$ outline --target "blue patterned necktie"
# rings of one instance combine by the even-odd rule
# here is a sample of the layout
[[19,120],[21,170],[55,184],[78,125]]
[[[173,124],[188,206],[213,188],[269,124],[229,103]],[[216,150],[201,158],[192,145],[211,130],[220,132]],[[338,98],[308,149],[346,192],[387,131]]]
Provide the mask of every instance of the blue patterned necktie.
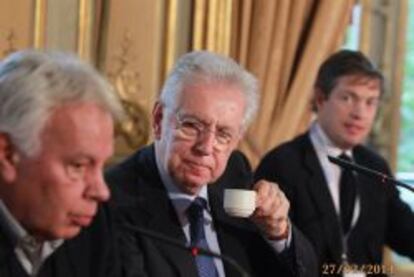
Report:
[[[348,233],[350,228],[353,215],[354,211],[356,196],[356,179],[351,169],[342,169],[340,180],[340,207],[341,221],[344,234]],[[344,153],[337,157],[349,162],[352,162],[352,159]]]
[[[207,205],[206,200],[202,198],[197,197],[190,206],[187,210],[187,214],[190,224],[190,229],[191,245],[200,248],[208,249],[207,241],[205,236],[204,225],[204,219],[203,212]],[[195,256],[196,264],[199,276],[202,277],[214,277],[218,276],[218,274],[212,257],[205,256],[203,255]]]

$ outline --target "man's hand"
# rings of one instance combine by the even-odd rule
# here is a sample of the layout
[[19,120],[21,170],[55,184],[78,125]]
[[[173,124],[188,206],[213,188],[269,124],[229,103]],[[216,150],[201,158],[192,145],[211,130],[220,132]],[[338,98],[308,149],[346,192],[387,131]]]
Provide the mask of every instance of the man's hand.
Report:
[[259,226],[259,227],[270,240],[279,240],[288,238],[289,231],[290,225],[289,227],[288,213],[290,205],[285,195],[276,183],[269,182],[264,180],[260,180],[254,185],[254,189],[257,193],[256,204],[256,209],[251,218],[252,221]]

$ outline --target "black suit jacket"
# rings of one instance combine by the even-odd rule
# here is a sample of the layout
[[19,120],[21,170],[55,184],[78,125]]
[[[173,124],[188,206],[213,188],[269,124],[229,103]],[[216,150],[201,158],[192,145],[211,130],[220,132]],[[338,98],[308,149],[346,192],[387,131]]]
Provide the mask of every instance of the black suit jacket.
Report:
[[[103,210],[101,210],[95,218],[91,226],[81,231],[81,233],[73,239],[65,241],[51,256],[49,256],[39,271],[38,277],[116,277],[120,276],[119,265],[116,254],[114,242],[114,237],[111,231],[111,224]],[[27,277],[29,276],[18,261],[14,251],[14,246],[4,227],[0,227],[0,277]]]
[[[161,241],[157,241],[125,229],[121,225],[126,223],[157,232],[180,241],[183,246],[187,242],[171,202],[162,183],[156,166],[154,148],[150,146],[140,150],[124,162],[107,171],[106,178],[112,189],[112,199],[114,207],[118,211],[121,234],[120,238],[121,242],[123,267],[128,276],[197,276],[196,268],[193,257],[188,252]],[[302,276],[315,276],[316,268],[316,262],[310,244],[294,229],[294,243],[292,253],[288,252],[276,255],[273,249],[266,242],[252,223],[246,219],[232,218],[226,215],[223,209],[222,197],[225,184],[234,187],[246,187],[251,185],[252,178],[250,168],[244,156],[237,152],[232,154],[225,172],[221,178],[214,184],[209,184],[208,191],[213,220],[215,225],[222,254],[232,257],[253,276],[292,276],[291,270],[296,270]],[[225,276],[241,276],[230,264],[224,263]],[[295,253],[297,258],[293,261],[289,260]]]
[[[262,178],[278,182],[290,201],[291,205],[291,218],[296,225],[313,244],[321,265],[320,270],[326,270],[326,265],[334,263],[340,264],[342,248],[339,220],[319,161],[307,133],[272,150],[264,157],[256,171],[255,178],[260,179]],[[387,245],[399,253],[414,258],[414,217],[409,207],[400,200],[398,192],[394,186],[389,184],[384,184],[372,178],[358,174],[358,192],[361,200],[361,210],[359,218],[349,237],[349,254],[350,262],[362,265],[382,264],[383,245]],[[390,170],[385,160],[364,146],[358,146],[353,149],[354,159],[356,163],[390,175]],[[390,270],[387,267],[385,274]]]

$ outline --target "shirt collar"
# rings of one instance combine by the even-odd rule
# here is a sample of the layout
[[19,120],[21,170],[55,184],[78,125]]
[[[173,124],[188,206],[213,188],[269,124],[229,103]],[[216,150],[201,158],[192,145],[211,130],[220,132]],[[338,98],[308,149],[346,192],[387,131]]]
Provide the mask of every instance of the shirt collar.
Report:
[[160,174],[161,179],[167,192],[168,196],[172,203],[176,211],[179,215],[183,215],[196,197],[200,197],[206,200],[207,204],[207,210],[210,214],[210,208],[209,204],[208,197],[207,185],[204,185],[201,189],[198,195],[190,195],[185,193],[180,190],[178,186],[174,183],[170,175],[167,173],[157,155],[155,155],[157,168]]
[[[36,244],[39,244],[36,239],[27,232],[11,213],[2,200],[0,198],[0,217],[4,218],[3,223],[4,227],[10,235],[13,243],[18,243],[20,246],[35,247]],[[50,244],[51,248],[56,248],[63,243],[63,239],[56,239],[58,240],[47,241],[44,243]]]
[[2,218],[1,223],[9,236],[9,239],[11,239],[12,243],[15,244],[19,241],[28,236],[28,233],[14,217],[10,212],[2,200],[0,198],[0,217]]
[[334,144],[317,121],[314,121],[310,129],[310,135],[313,142],[318,151],[325,152],[325,154],[329,155],[330,156],[337,157],[341,154],[344,153],[348,155],[348,156],[352,158],[353,157],[352,153],[352,149],[349,149],[345,151]]

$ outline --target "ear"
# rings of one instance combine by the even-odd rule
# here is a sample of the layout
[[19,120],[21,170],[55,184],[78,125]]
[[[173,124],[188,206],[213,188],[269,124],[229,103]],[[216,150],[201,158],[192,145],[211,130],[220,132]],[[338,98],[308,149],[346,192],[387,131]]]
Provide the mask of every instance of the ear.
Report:
[[327,97],[326,96],[322,91],[320,88],[316,87],[314,89],[314,96],[315,96],[314,100],[314,104],[317,111],[320,110],[321,107],[326,100]]
[[164,107],[162,103],[158,101],[157,101],[154,106],[152,113],[152,126],[155,139],[157,139],[157,140],[161,138],[162,126],[162,120],[164,116]]
[[8,135],[4,133],[0,133],[0,180],[5,181],[3,182],[9,183],[13,182],[16,178],[17,174],[17,165],[20,159],[20,157],[16,149],[12,143]]

